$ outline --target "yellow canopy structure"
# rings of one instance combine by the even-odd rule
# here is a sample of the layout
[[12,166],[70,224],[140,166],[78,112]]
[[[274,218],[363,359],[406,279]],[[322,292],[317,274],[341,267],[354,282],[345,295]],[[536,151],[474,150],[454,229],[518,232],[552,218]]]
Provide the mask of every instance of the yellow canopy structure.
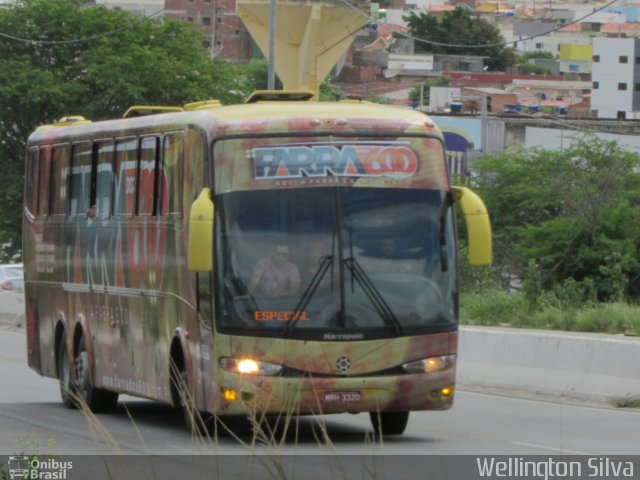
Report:
[[[275,44],[275,62],[274,69],[286,90],[312,90],[317,98],[320,84],[349,46],[357,32],[368,22],[368,14],[346,2],[323,0],[279,0],[277,4]],[[236,5],[237,12],[264,55],[268,58],[269,40],[270,0],[237,0]]]

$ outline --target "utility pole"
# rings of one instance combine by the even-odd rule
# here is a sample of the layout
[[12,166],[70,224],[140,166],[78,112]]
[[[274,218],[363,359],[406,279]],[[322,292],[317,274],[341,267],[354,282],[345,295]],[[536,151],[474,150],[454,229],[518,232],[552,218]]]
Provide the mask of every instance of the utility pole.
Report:
[[482,93],[481,96],[481,148],[482,154],[485,155],[487,154],[487,108],[487,94]]
[[270,12],[269,35],[269,47],[268,70],[268,90],[275,90],[275,45],[276,23],[276,0],[270,0]]

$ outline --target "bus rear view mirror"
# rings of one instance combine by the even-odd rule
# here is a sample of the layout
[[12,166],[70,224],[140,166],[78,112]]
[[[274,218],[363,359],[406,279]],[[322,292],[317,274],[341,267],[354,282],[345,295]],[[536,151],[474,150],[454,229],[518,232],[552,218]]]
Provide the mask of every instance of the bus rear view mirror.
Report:
[[469,253],[469,264],[477,266],[490,265],[492,261],[492,241],[490,220],[488,212],[481,198],[468,188],[456,186],[451,188],[455,202],[459,204],[463,212],[467,229]]
[[189,220],[188,249],[188,269],[193,272],[211,272],[213,265],[213,236],[214,204],[210,197],[210,188],[204,188],[192,205]]

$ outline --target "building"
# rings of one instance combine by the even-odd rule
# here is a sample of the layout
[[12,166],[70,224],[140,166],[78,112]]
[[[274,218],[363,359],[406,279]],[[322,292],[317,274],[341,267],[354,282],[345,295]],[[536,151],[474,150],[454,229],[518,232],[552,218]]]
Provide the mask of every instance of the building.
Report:
[[594,115],[600,118],[615,118],[619,119],[632,118],[640,118],[640,39],[628,38],[593,38],[592,93],[591,106]]
[[149,17],[161,15],[164,11],[165,5],[165,0],[95,0],[95,5],[104,5],[109,8],[120,8],[133,14]]
[[208,49],[212,57],[218,57],[237,62],[247,62],[253,55],[253,40],[237,13],[235,0],[165,0],[165,13],[167,17],[184,20],[196,23],[207,36],[203,42],[203,47]]
[[482,105],[485,101],[487,113],[501,113],[509,110],[510,107],[518,104],[518,96],[510,92],[500,89],[488,87],[481,88],[463,87],[461,90],[461,95],[462,111],[476,113],[482,111]]
[[591,71],[592,57],[592,46],[589,44],[559,44],[560,68],[559,69],[561,73],[583,74],[589,74]]

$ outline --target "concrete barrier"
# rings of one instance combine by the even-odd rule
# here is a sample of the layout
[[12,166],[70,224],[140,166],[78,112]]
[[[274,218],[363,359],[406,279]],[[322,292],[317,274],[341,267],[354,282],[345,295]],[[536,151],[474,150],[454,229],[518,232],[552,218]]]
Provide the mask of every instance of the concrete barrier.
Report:
[[4,291],[0,290],[0,324],[15,326],[22,325],[24,322],[24,296],[22,292]]
[[595,401],[609,401],[625,398],[640,398],[640,337],[627,337],[619,335],[593,334],[487,327],[460,327],[459,338],[457,380],[458,385],[463,387],[513,391],[518,390],[531,394]]

